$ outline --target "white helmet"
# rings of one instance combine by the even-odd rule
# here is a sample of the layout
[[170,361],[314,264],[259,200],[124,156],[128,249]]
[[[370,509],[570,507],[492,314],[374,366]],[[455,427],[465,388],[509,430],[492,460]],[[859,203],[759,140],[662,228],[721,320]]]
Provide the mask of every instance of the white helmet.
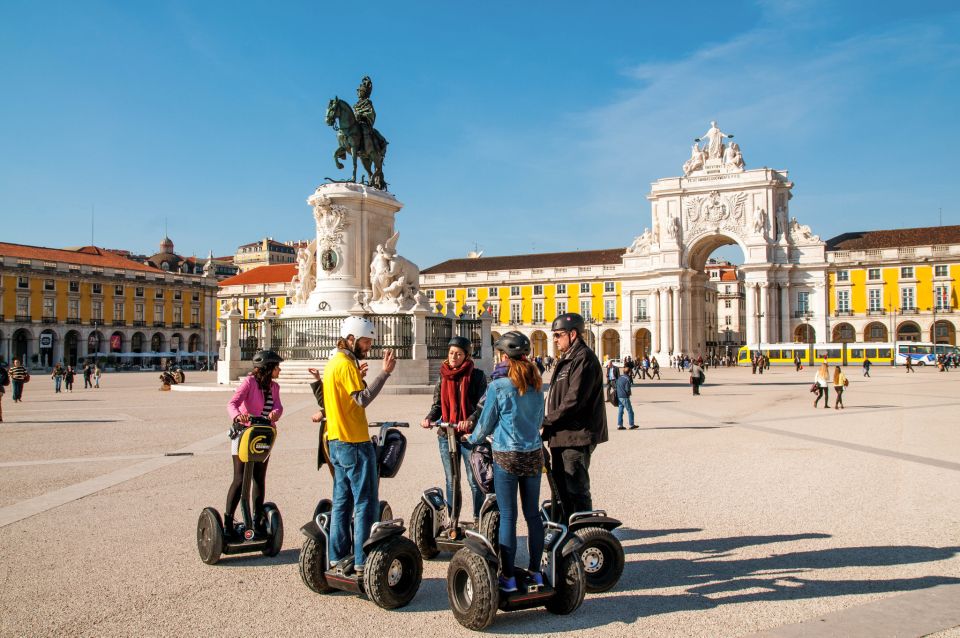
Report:
[[341,337],[345,339],[352,335],[357,339],[365,337],[375,339],[375,328],[373,322],[363,317],[357,316],[349,316],[343,322],[340,333]]

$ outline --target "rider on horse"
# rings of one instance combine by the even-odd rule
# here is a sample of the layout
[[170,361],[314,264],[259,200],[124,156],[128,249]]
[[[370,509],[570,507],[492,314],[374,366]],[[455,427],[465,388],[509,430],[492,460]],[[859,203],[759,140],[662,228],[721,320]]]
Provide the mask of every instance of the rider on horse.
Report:
[[364,76],[357,90],[358,100],[353,107],[354,113],[363,133],[363,147],[369,153],[374,152],[375,148],[371,133],[375,124],[376,114],[373,104],[370,98],[372,91],[372,82],[369,76]]

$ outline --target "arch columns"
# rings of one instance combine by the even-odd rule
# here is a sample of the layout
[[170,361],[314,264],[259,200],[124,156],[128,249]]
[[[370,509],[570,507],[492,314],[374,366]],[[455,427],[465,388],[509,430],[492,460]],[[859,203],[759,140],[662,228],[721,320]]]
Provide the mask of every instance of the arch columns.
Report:
[[661,291],[660,288],[655,288],[650,295],[651,299],[650,313],[651,321],[651,352],[658,352],[662,351],[662,345],[663,341],[661,336],[660,295]]
[[670,286],[670,296],[671,302],[670,313],[672,325],[672,333],[671,351],[675,354],[679,353],[681,343],[681,307],[679,290],[679,286]]
[[747,346],[752,347],[758,342],[757,325],[756,326],[757,312],[756,285],[754,282],[745,282],[745,294],[746,310],[745,314],[746,332],[745,342]]
[[768,282],[762,282],[759,284],[760,304],[759,329],[760,343],[771,342],[769,332],[770,318],[770,311],[769,296],[770,288]]
[[793,336],[791,330],[791,322],[790,285],[789,280],[781,285],[781,310],[780,314],[781,324],[781,332],[780,341],[785,342],[789,342],[793,341]]

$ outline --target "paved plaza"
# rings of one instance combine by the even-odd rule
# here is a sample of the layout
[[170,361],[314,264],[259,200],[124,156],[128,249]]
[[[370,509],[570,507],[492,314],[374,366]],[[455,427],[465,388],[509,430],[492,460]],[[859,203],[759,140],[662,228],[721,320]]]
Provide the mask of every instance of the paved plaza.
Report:
[[[691,397],[686,375],[664,369],[663,381],[635,387],[634,403],[642,430],[615,431],[615,412],[608,407],[612,439],[596,451],[592,467],[594,502],[625,522],[619,534],[628,556],[623,578],[612,592],[589,596],[575,614],[561,618],[539,610],[499,615],[489,632],[515,635],[640,636],[960,635],[960,374],[875,366],[871,380],[851,368],[846,410],[814,410],[808,389],[814,372],[779,368],[754,377],[748,368],[709,370],[702,397]],[[225,557],[216,567],[201,564],[194,541],[197,517],[204,505],[222,508],[230,473],[225,391],[159,393],[156,373],[105,375],[102,389],[55,395],[51,383],[40,374],[28,385],[22,405],[4,397],[0,459],[0,635],[42,635],[338,635],[355,637],[468,635],[449,611],[445,587],[446,554],[425,563],[423,585],[410,607],[390,613],[349,594],[318,596],[302,585],[297,568],[300,532],[318,497],[330,495],[330,475],[316,471],[316,426],[308,420],[316,406],[311,395],[288,393],[267,481],[267,498],[278,503],[286,525],[285,549],[276,557]],[[413,427],[404,467],[396,479],[382,481],[381,494],[406,519],[424,488],[442,483],[435,434]],[[367,412],[371,419],[418,422],[427,411],[429,396],[380,396]],[[214,373],[188,373],[189,387],[212,383]]]

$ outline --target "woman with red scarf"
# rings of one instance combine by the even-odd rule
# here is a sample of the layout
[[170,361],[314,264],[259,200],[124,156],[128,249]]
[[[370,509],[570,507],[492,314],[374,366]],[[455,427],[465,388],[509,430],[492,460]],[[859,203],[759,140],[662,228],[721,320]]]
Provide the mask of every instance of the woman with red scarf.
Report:
[[[431,409],[421,423],[422,427],[430,429],[433,422],[440,418],[445,422],[456,425],[466,477],[472,493],[473,517],[478,518],[483,496],[478,487],[469,462],[470,448],[460,437],[471,433],[482,410],[482,400],[486,392],[487,382],[484,373],[475,367],[471,357],[472,345],[470,340],[464,337],[454,336],[448,343],[448,358],[441,364],[440,376],[435,389]],[[452,469],[448,439],[444,436],[438,436],[439,450],[446,478],[446,498],[449,510],[453,492]]]

